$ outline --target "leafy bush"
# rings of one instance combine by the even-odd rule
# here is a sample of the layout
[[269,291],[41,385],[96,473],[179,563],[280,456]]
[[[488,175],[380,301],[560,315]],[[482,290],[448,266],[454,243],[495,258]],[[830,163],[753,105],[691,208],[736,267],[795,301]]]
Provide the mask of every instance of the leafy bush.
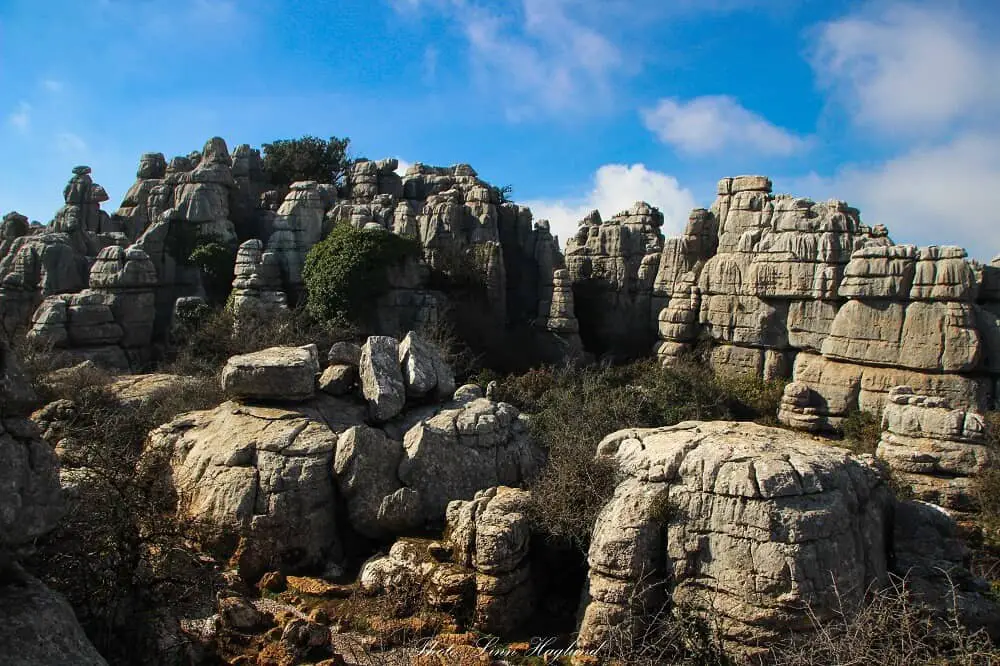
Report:
[[223,303],[230,292],[234,274],[236,251],[230,247],[213,240],[209,239],[199,242],[189,256],[189,262],[199,267],[208,299],[211,303]]
[[841,424],[841,429],[843,436],[842,445],[856,453],[862,453],[875,454],[881,434],[881,418],[877,415],[867,411],[853,411],[844,418]]
[[332,136],[329,140],[307,135],[298,139],[282,140],[263,144],[263,165],[275,185],[289,185],[295,182],[312,180],[324,183],[341,184],[350,162],[346,153],[351,139]]
[[319,321],[329,321],[346,318],[351,321],[366,321],[374,314],[372,305],[388,288],[387,268],[421,256],[422,248],[417,241],[380,230],[359,230],[345,224],[334,228],[327,237],[313,247],[307,255],[302,275],[307,292],[307,309]]
[[775,386],[749,378],[738,382],[718,378],[709,368],[689,363],[663,369],[656,361],[648,360],[622,366],[608,366],[579,369],[541,368],[498,382],[497,397],[533,415],[530,424],[538,441],[548,449],[549,463],[532,486],[532,509],[535,522],[545,533],[558,540],[571,542],[585,552],[597,513],[610,498],[618,481],[612,464],[594,461],[595,446],[603,436],[622,428],[663,426],[689,420],[770,418],[776,406],[774,400]]

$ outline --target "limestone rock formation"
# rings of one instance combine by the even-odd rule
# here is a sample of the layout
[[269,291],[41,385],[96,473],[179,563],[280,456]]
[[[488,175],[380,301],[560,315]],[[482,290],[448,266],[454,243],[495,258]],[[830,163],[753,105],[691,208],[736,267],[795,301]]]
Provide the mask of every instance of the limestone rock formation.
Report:
[[821,620],[834,616],[841,602],[861,601],[870,584],[884,582],[888,569],[886,535],[893,497],[879,472],[841,449],[780,429],[736,422],[687,422],[665,428],[622,430],[607,436],[598,447],[598,456],[612,460],[628,478],[620,484],[595,524],[589,555],[589,583],[581,611],[580,645],[599,645],[617,627],[627,629],[638,620],[630,609],[655,609],[662,600],[717,612],[723,639],[742,650],[760,651],[772,640],[812,629],[809,612]]
[[454,553],[454,563],[475,572],[476,598],[473,623],[477,629],[494,635],[506,635],[516,630],[532,614],[534,605],[534,592],[528,555],[530,536],[530,525],[527,516],[529,492],[507,487],[495,487],[479,491],[472,500],[450,502],[447,511],[447,534]]
[[302,401],[312,398],[315,392],[317,377],[320,373],[318,350],[314,344],[301,347],[274,347],[248,354],[231,357],[223,369],[221,377],[222,389],[230,396],[247,400]]
[[528,432],[526,419],[512,405],[483,398],[478,387],[474,387],[479,396],[461,400],[462,387],[456,392],[455,401],[411,428],[402,440],[405,452],[399,467],[399,480],[418,493],[424,518],[429,521],[441,520],[451,500],[472,498],[478,490],[501,485],[516,487],[533,478],[545,463],[545,455]]
[[92,171],[89,166],[78,166],[73,168],[73,175],[63,192],[65,204],[56,214],[52,224],[53,230],[72,234],[78,231],[89,232],[93,234],[109,234],[122,232],[119,226],[113,223],[109,215],[100,208],[100,204],[108,200],[108,195],[102,186],[94,183],[90,175]]
[[137,179],[124,196],[119,208],[112,216],[130,241],[136,240],[155,220],[154,210],[151,204],[153,189],[162,185],[167,172],[167,163],[163,153],[146,153],[141,156],[136,175]]
[[981,414],[963,409],[949,409],[946,399],[916,395],[910,387],[900,386],[892,389],[882,413],[882,435],[877,452],[912,490],[917,498],[954,510],[965,511],[976,508],[975,493],[971,486],[975,476],[996,463],[996,455],[985,443],[985,427]]
[[378,421],[387,421],[400,413],[405,405],[406,393],[403,374],[399,364],[399,342],[393,338],[386,336],[373,336],[368,338],[362,349],[359,367],[360,375],[364,396],[368,401],[372,418]]
[[184,414],[151,432],[147,449],[152,460],[159,451],[169,456],[169,469],[164,471],[178,494],[178,511],[207,523],[218,533],[220,544],[235,536],[238,542],[232,554],[245,578],[252,579],[275,567],[290,570],[327,565],[339,559],[340,538],[336,522],[337,494],[331,472],[338,434],[363,421],[364,415],[362,408],[326,396],[295,408],[259,407],[227,402],[212,410]]
[[418,399],[433,394],[438,400],[449,398],[456,389],[454,373],[439,350],[414,331],[410,331],[399,345],[399,360],[407,396]]
[[231,294],[231,309],[237,321],[260,320],[288,311],[287,295],[283,289],[281,273],[278,257],[274,252],[263,252],[264,244],[260,239],[251,239],[241,244],[237,252],[233,290]]
[[0,651],[4,656],[4,663],[10,666],[58,666],[69,664],[84,666],[108,666],[106,662],[89,641],[68,602],[61,596],[48,588],[36,579],[22,573],[17,580],[0,585],[0,621],[4,629],[0,634]]
[[566,242],[566,267],[576,287],[576,314],[584,328],[594,339],[585,343],[599,351],[609,350],[634,355],[651,347],[655,336],[650,324],[654,280],[659,269],[664,240],[661,231],[664,219],[660,210],[638,201],[632,208],[604,221],[596,210],[581,221],[577,234]]

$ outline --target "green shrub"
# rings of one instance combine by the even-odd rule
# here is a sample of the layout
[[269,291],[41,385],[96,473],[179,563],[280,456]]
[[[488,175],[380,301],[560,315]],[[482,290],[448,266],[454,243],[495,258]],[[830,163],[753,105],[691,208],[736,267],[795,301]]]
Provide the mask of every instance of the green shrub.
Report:
[[768,417],[774,412],[776,387],[753,379],[736,382],[718,377],[707,367],[686,363],[663,369],[656,361],[648,360],[621,366],[603,366],[580,369],[540,368],[499,381],[496,396],[532,415],[531,427],[538,441],[548,449],[549,463],[532,485],[532,511],[535,522],[544,533],[561,541],[567,541],[585,551],[597,513],[612,495],[618,480],[612,463],[594,461],[596,447],[601,438],[614,431],[630,427],[654,427],[670,425],[686,420],[745,419]]
[[208,299],[211,303],[224,303],[230,291],[233,280],[236,256],[236,252],[233,248],[210,239],[199,241],[187,260],[199,267]]
[[856,453],[875,454],[881,434],[881,418],[877,415],[867,411],[853,411],[844,418],[841,424],[841,429],[843,436],[842,445]]
[[422,249],[418,242],[383,230],[359,230],[345,224],[334,228],[329,235],[308,252],[302,274],[307,293],[307,309],[317,320],[328,321],[345,318],[351,321],[368,321],[374,314],[373,303],[388,290],[387,268],[421,256]]
[[263,144],[263,167],[269,173],[273,185],[286,186],[298,181],[314,180],[322,183],[341,184],[351,161],[347,156],[347,150],[350,142],[349,138],[339,138],[334,136],[327,140],[307,135],[298,139],[284,140]]

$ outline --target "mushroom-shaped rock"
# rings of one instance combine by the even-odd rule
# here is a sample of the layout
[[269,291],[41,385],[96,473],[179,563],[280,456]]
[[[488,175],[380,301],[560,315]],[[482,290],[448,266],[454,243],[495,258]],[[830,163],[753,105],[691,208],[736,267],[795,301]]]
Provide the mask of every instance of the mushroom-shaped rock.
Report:
[[221,376],[222,390],[232,397],[251,400],[278,401],[298,401],[307,400],[315,394],[316,377],[319,372],[318,352],[314,344],[301,347],[273,347],[257,352],[231,357],[224,368]]

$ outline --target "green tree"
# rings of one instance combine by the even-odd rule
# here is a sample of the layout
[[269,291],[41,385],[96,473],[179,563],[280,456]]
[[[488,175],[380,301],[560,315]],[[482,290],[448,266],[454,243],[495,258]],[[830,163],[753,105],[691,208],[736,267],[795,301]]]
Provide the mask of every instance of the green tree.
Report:
[[388,290],[387,268],[421,256],[422,249],[419,242],[382,230],[358,230],[346,223],[334,228],[326,238],[312,248],[307,255],[302,274],[307,293],[307,309],[312,316],[323,322],[343,318],[356,322],[366,320],[373,312],[372,303]]
[[331,136],[329,140],[307,135],[297,139],[280,140],[263,144],[263,157],[264,167],[270,174],[272,182],[276,185],[288,185],[297,181],[313,180],[323,183],[330,183],[341,185],[351,161],[346,154],[351,139]]

